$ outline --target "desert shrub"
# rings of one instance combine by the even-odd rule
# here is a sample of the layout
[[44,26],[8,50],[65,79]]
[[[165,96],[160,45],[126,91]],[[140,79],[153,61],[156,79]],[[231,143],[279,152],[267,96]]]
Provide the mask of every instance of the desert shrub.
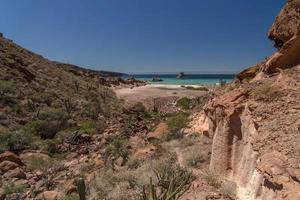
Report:
[[[169,165],[165,165],[161,167],[163,168],[154,169],[157,181],[157,184],[156,184],[152,182],[152,178],[150,176],[150,183],[148,186],[144,186],[143,189],[143,199],[145,200],[149,200],[154,199],[163,200],[167,199],[174,200],[178,199],[181,196],[189,189],[190,184],[194,178],[191,172],[190,172],[185,169],[178,166]],[[147,189],[148,187],[148,193],[147,191],[146,187]]]
[[64,122],[69,118],[69,115],[65,112],[59,109],[54,108],[50,108],[49,107],[42,109],[38,114],[38,118],[41,120],[53,121]]
[[187,97],[184,97],[182,98],[177,101],[176,106],[181,108],[185,110],[187,110],[191,108],[191,99]]
[[26,158],[26,166],[27,170],[31,171],[40,170],[44,172],[46,171],[54,165],[54,161],[48,157],[47,156],[39,155],[31,155]]
[[66,195],[59,200],[79,200],[79,199],[78,195],[74,194],[68,194],[70,195]]
[[170,117],[167,120],[168,129],[171,131],[169,133],[164,135],[164,139],[168,141],[174,139],[178,139],[183,137],[183,132],[182,134],[181,129],[187,126],[188,122],[188,115],[184,113],[178,113],[174,114]]
[[135,156],[133,155],[132,155],[128,158],[127,163],[127,165],[129,169],[135,169],[139,167],[141,163],[141,160]]
[[125,182],[121,182],[116,185],[116,186],[112,188],[111,192],[108,193],[107,198],[113,200],[126,200],[130,199],[130,195],[131,196],[129,191],[128,190],[128,184]]
[[151,113],[150,112],[149,113],[147,109],[142,102],[139,102],[135,104],[130,110],[139,114],[140,115],[141,115],[146,118],[147,118],[151,117]]
[[0,80],[0,97],[6,96],[5,95],[13,90],[13,86],[11,82],[9,81]]
[[80,165],[80,167],[79,171],[82,176],[84,176],[88,173],[93,169],[93,163],[91,162],[87,162],[89,163],[84,163]]
[[237,186],[235,182],[229,181],[226,181],[222,182],[220,189],[221,193],[227,197],[228,197],[232,199],[236,199],[236,192]]
[[17,104],[13,106],[12,109],[13,113],[14,113],[19,116],[20,116],[24,113],[23,108],[19,105]]
[[205,158],[203,156],[200,151],[198,151],[195,149],[192,150],[194,151],[189,151],[186,155],[185,153],[184,161],[183,161],[185,166],[189,167],[198,168],[201,164],[201,163],[205,162]]
[[59,146],[59,141],[52,139],[48,139],[44,141],[43,142],[44,150],[48,153],[46,154],[52,155],[56,153],[59,153],[58,144]]
[[15,64],[16,62],[13,58],[9,57],[4,57],[2,62],[6,65],[11,66]]
[[29,185],[25,184],[19,184],[17,185],[13,183],[9,183],[11,184],[8,184],[3,187],[3,191],[5,195],[7,195],[17,193],[24,193],[26,189],[26,187],[27,189]]
[[28,133],[30,134],[34,134],[37,135],[37,130],[39,127],[44,121],[38,120],[35,120],[28,122],[23,126],[23,130]]
[[6,129],[0,129],[0,151],[4,151],[7,150],[15,152],[27,149],[30,146],[32,139],[31,135],[27,134],[24,132],[20,130],[18,131],[12,132]]
[[127,149],[128,139],[124,137],[120,136],[118,136],[112,140],[107,146],[106,144],[105,151],[105,157],[108,158],[112,156],[117,157],[121,157],[127,160],[129,154],[129,150]]
[[38,103],[42,103],[48,105],[46,106],[51,106],[51,105],[54,100],[54,99],[53,95],[49,93],[43,92],[44,93],[39,93],[35,94],[30,98],[32,102]]
[[103,198],[116,200],[123,199],[133,199],[129,197],[131,195],[129,191],[131,190],[133,191],[135,187],[136,183],[136,177],[137,177],[134,171],[120,170],[122,171],[112,171],[114,170],[104,168],[104,169],[98,172],[94,180],[93,179],[90,185],[91,191],[91,193],[95,199]]
[[96,121],[92,120],[86,120],[82,122],[80,126],[80,130],[87,134],[92,135],[99,133],[99,134],[103,132],[105,130],[106,126],[106,124],[104,120],[99,121],[101,120]]
[[273,101],[279,97],[281,96],[281,92],[276,88],[271,86],[272,85],[265,84],[255,88],[253,92],[254,92],[255,99],[259,101],[265,101],[270,102],[268,101]]
[[81,124],[81,128],[80,129],[85,133],[90,134],[88,135],[93,135],[97,133],[96,125],[95,121],[89,120],[85,121],[84,120]]
[[83,117],[87,117],[95,120],[98,118],[101,113],[103,113],[102,103],[99,101],[95,101],[97,102],[88,102],[83,105],[82,115]]
[[195,109],[199,111],[202,110],[205,105],[208,101],[209,100],[209,96],[207,95],[203,95],[205,96],[197,97],[195,99]]
[[182,147],[186,147],[193,146],[195,143],[200,141],[200,137],[198,133],[195,133],[188,135],[184,137],[181,141],[181,145]]
[[36,131],[38,135],[39,135],[41,139],[53,139],[58,132],[63,128],[62,124],[56,121],[44,121],[37,127]]
[[221,180],[220,179],[217,175],[210,171],[203,171],[201,175],[202,178],[210,185],[216,188],[219,188],[221,184]]
[[69,114],[74,110],[75,110],[76,106],[76,104],[69,98],[65,98],[64,100],[63,98],[63,103],[65,111]]

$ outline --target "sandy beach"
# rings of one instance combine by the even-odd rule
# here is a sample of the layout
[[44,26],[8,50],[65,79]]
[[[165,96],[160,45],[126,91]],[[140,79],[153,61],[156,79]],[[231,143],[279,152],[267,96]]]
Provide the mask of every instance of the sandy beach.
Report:
[[[165,85],[161,84],[163,85],[147,85],[139,87],[129,88],[116,89],[115,91],[117,95],[118,98],[122,99],[126,102],[124,103],[133,104],[137,102],[146,102],[153,99],[160,98],[172,98],[177,99],[183,97],[188,97],[190,98],[205,95],[206,91],[197,90],[193,89],[189,89],[185,88],[180,85]],[[194,85],[189,85],[194,88],[196,88],[200,86]]]

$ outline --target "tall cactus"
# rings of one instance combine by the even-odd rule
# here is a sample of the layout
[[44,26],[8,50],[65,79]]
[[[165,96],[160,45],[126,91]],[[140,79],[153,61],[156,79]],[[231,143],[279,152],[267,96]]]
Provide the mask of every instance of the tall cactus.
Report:
[[78,190],[80,200],[86,200],[86,189],[85,182],[83,178],[78,178],[77,181],[77,192]]

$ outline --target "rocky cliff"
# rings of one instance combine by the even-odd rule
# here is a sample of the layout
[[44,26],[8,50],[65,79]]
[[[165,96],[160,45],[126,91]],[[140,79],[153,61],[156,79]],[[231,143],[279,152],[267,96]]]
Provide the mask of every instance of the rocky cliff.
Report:
[[238,188],[237,195],[239,199],[260,199],[264,200],[285,199],[300,199],[300,117],[300,46],[300,10],[299,1],[288,1],[277,17],[269,32],[269,38],[273,40],[279,51],[261,63],[246,70],[237,75],[237,81],[233,84],[217,91],[214,98],[207,104],[202,112],[194,115],[190,131],[195,132],[201,132],[213,139],[212,154],[210,165],[210,170],[225,179],[236,182]]

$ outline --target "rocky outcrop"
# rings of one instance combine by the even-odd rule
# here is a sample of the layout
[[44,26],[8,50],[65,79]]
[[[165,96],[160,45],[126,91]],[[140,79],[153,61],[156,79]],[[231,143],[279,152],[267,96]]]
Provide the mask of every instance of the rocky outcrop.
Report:
[[203,111],[194,115],[189,132],[199,132],[213,138],[212,153],[210,164],[211,171],[226,180],[233,181],[237,184],[237,197],[242,200],[293,200],[300,199],[300,150],[299,146],[300,140],[299,136],[300,132],[300,59],[300,1],[290,0],[284,7],[276,19],[269,32],[269,36],[274,42],[279,51],[262,63],[253,66],[237,75],[238,84],[234,84],[220,91],[216,91],[215,97],[205,106]]
[[298,0],[288,0],[287,4],[284,7],[280,12],[268,33],[268,37],[275,42],[275,46],[280,49],[291,39],[294,37],[299,35],[300,29],[300,1]]
[[273,24],[268,33],[268,37],[274,42],[274,46],[279,50],[277,52],[258,65],[255,65],[239,73],[236,77],[238,81],[249,80],[253,79],[257,76],[261,76],[261,73],[268,74],[279,72],[280,69],[284,69],[292,67],[300,64],[300,56],[299,58],[300,50],[300,0],[289,0],[283,8],[277,17]]

